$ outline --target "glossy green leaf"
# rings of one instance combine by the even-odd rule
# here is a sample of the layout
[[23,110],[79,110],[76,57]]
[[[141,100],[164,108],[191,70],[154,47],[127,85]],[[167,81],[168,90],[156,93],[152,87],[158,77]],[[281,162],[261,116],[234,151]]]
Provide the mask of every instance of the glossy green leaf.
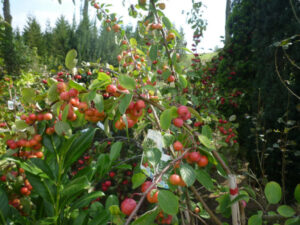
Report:
[[292,207],[286,205],[282,205],[277,208],[277,212],[282,216],[288,218],[294,216],[296,212],[295,211]]
[[89,193],[81,197],[75,201],[72,205],[71,210],[79,208],[84,207],[90,203],[92,201],[96,199],[105,195],[103,192],[99,191],[95,192]]
[[206,136],[209,140],[212,140],[213,136],[212,138],[212,130],[211,129],[208,125],[204,125],[202,128],[202,135]]
[[158,215],[159,211],[158,209],[154,209],[154,210],[149,211],[145,213],[142,215],[131,224],[133,225],[153,225],[157,215]]
[[125,75],[120,75],[118,80],[121,86],[129,90],[134,90],[136,88],[136,84],[135,79],[129,76]]
[[105,208],[108,210],[110,207],[111,206],[115,205],[119,206],[119,201],[117,196],[115,195],[109,195],[106,200],[105,204]]
[[157,45],[152,45],[150,49],[149,56],[152,61],[157,60],[157,53],[158,49]]
[[166,27],[169,31],[172,27],[172,24],[168,18],[167,17],[163,17],[162,19],[163,23]]
[[182,88],[186,88],[188,83],[187,82],[186,78],[184,76],[180,75],[179,76],[179,82],[182,87]]
[[262,215],[254,215],[250,217],[248,221],[248,225],[262,225]]
[[61,136],[62,135],[70,136],[72,134],[72,130],[70,126],[67,122],[59,121],[55,124],[54,129],[55,127],[55,132],[59,135]]
[[213,140],[207,139],[209,138],[203,135],[199,135],[198,137],[201,143],[209,150],[215,150],[215,147],[212,141]]
[[265,195],[267,199],[270,204],[277,204],[281,200],[282,194],[281,188],[279,184],[273,181],[268,183],[267,184],[264,191]]
[[210,191],[214,189],[214,185],[212,181],[212,179],[207,171],[203,169],[199,169],[195,170],[196,179],[197,179],[199,183],[201,183],[206,189]]
[[73,80],[69,80],[68,85],[69,83],[69,88],[73,88],[79,91],[79,92],[82,91],[87,91],[87,89],[82,85]]
[[32,88],[23,88],[21,92],[22,96],[22,100],[26,103],[34,103],[36,94],[35,95],[35,90]]
[[0,189],[0,213],[5,217],[3,218],[7,218],[9,213],[9,209],[10,210],[8,206],[8,198],[4,190],[2,190],[1,186]]
[[104,103],[103,96],[99,94],[96,94],[94,99],[93,99],[95,106],[95,107],[99,112],[103,112],[104,108]]
[[58,92],[57,91],[57,85],[55,82],[54,85],[53,83],[47,92],[47,94],[48,102],[51,103],[57,100],[58,100],[59,96]]
[[75,67],[76,67],[77,61],[76,56],[77,58],[77,53],[75,49],[73,49],[69,51],[66,56],[65,60],[65,64],[67,68],[71,70],[72,69]]
[[299,225],[300,223],[300,217],[299,216],[295,218],[291,218],[287,220],[286,221],[284,225]]
[[121,114],[123,114],[127,111],[126,110],[128,107],[132,99],[133,94],[132,96],[132,94],[127,94],[125,95],[120,99],[119,110]]
[[87,190],[90,186],[90,184],[86,176],[83,176],[76,178],[70,182],[66,185],[64,187],[61,193],[61,197],[62,199],[72,197],[76,195],[76,196],[85,190]]
[[169,129],[169,128],[171,124],[172,119],[176,118],[178,116],[177,113],[177,108],[175,107],[171,107],[171,108],[164,110],[160,117],[160,122],[161,128],[166,130]]
[[29,125],[24,121],[23,120],[19,120],[15,122],[16,129],[18,130],[22,130],[26,129]]
[[179,171],[180,169],[180,174],[183,180],[186,184],[188,187],[192,185],[195,181],[196,177],[194,170],[191,166],[187,164],[183,164],[183,166],[182,164],[180,168]]
[[179,204],[178,199],[179,198],[172,193],[172,192],[165,190],[160,190],[158,194],[158,204],[165,213],[172,215],[176,215],[178,211]]
[[110,153],[109,157],[111,162],[112,162],[119,158],[122,147],[122,142],[115,142],[111,147]]
[[86,132],[81,132],[80,134],[72,144],[70,148],[71,150],[68,151],[67,156],[65,160],[65,168],[67,168],[73,164],[71,163],[73,163],[78,160],[79,157],[89,148],[92,143],[96,129],[94,128],[90,128],[85,131]]
[[147,177],[142,173],[137,173],[133,175],[132,178],[132,189],[134,189],[138,187],[144,183]]

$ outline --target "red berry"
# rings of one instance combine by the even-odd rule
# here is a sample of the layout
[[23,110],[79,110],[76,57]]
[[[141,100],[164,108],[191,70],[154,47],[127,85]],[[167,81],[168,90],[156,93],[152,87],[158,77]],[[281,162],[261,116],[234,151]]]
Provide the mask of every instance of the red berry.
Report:
[[60,95],[60,99],[64,101],[68,101],[70,98],[69,92],[65,91],[66,92],[62,92]]
[[177,151],[181,151],[183,148],[183,146],[181,142],[177,141],[173,144],[173,147],[176,152]]
[[146,107],[145,102],[142,100],[138,100],[135,104],[135,108],[138,110],[142,109]]
[[204,155],[203,154],[200,158],[200,160],[198,162],[198,166],[201,167],[205,167],[208,163],[208,158]]
[[79,92],[77,92],[79,91],[73,88],[71,88],[68,93],[69,93],[69,96],[72,97],[77,97]]
[[121,204],[121,210],[125,215],[129,216],[134,210],[136,206],[136,202],[135,200],[130,198],[126,198]]
[[28,118],[30,119],[28,120],[35,121],[37,118],[35,114],[30,114]]
[[179,127],[179,128],[183,126],[183,119],[181,118],[176,118],[173,120],[173,124],[177,127]]
[[198,162],[200,160],[201,156],[199,152],[191,152],[189,155],[189,159],[193,162]]
[[116,93],[117,89],[115,85],[110,84],[110,86],[109,84],[106,88],[106,91],[109,93],[113,93],[111,94]]
[[180,185],[181,181],[181,177],[177,174],[172,174],[169,179],[170,183],[174,185]]
[[115,172],[111,171],[110,173],[109,171],[109,176],[112,178],[116,175]]
[[141,187],[141,190],[143,193],[151,186],[152,182],[151,181],[147,181],[143,183]]
[[108,187],[112,186],[111,185],[111,181],[107,180],[109,181],[105,181],[105,185]]
[[52,120],[53,117],[51,113],[46,113],[42,116],[45,118],[43,119],[47,121]]
[[6,176],[4,175],[2,175],[0,179],[1,179],[1,181],[5,182],[6,180]]
[[27,195],[28,191],[29,191],[27,187],[23,187],[20,189],[20,193],[24,195]]

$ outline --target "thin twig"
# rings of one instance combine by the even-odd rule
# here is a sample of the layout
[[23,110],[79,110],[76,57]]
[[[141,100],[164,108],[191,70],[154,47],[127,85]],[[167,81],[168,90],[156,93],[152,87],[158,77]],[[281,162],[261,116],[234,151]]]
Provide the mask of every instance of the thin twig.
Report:
[[208,206],[199,194],[194,186],[191,186],[190,188],[194,194],[197,200],[201,203],[204,208],[208,213],[211,217],[214,222],[218,225],[222,225],[222,223],[218,218]]
[[291,90],[284,81],[281,76],[279,71],[278,66],[277,58],[278,48],[277,48],[275,52],[275,67],[276,73],[279,78],[281,82],[291,94],[295,96],[299,101],[300,99],[300,97]]
[[183,207],[179,207],[185,210],[188,210],[190,213],[191,214],[201,221],[204,225],[208,225],[204,219],[203,219],[198,215],[192,211]]
[[170,167],[176,163],[177,161],[182,159],[186,153],[190,151],[192,149],[190,148],[189,148],[185,150],[182,155],[175,159],[171,162],[158,174],[156,179],[155,180],[148,188],[143,194],[137,205],[126,221],[125,225],[129,225],[131,221],[136,214],[139,209],[140,208],[148,193],[150,191],[154,188],[161,179],[164,174],[168,171]]

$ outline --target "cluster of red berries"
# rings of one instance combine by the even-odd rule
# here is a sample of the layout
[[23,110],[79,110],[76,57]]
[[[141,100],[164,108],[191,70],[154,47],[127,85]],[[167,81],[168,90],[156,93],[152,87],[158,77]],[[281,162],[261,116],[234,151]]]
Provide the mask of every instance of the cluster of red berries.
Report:
[[[128,127],[128,128],[132,128],[138,121],[138,120],[143,114],[143,109],[147,108],[146,107],[146,105],[144,101],[143,100],[139,100],[135,102],[132,101],[126,110],[126,116]],[[120,119],[116,121],[115,126],[118,130],[121,130],[125,128],[126,126],[125,121],[123,121],[122,116]]]
[[[38,134],[37,134],[32,137],[32,138],[27,140],[25,139],[21,139],[17,141],[10,139],[6,141],[7,146],[11,149],[13,150],[19,148],[23,149],[17,153],[15,153],[12,155],[16,157],[33,158],[41,158],[43,157],[43,153],[40,151],[39,151],[42,147],[41,140],[42,142],[42,136]],[[21,148],[31,148],[31,150],[29,151],[27,151],[24,149]]]
[[43,120],[47,121],[52,120],[53,117],[51,113],[47,112],[49,113],[46,113],[42,114],[44,113],[34,114],[35,113],[30,114],[27,116],[24,114],[20,116],[21,120],[24,120],[28,125],[32,125],[33,124],[37,121],[43,121]]
[[186,106],[180,106],[180,108],[179,106],[177,110],[178,116],[178,117],[173,120],[173,124],[177,127],[179,127],[179,128],[183,126],[184,121],[185,121],[191,118],[191,114]]
[[[198,163],[196,164],[200,167],[204,167],[208,164],[208,160],[207,156],[203,155],[196,151],[192,152],[189,152],[184,155],[184,160],[185,158],[187,162],[191,164],[192,163]],[[181,142],[177,141],[175,143],[174,141],[173,147],[175,151],[179,151],[179,152],[183,153],[183,146]]]
[[158,224],[172,224],[172,219],[173,219],[172,215],[163,215],[165,214],[161,211],[157,216],[156,219]]

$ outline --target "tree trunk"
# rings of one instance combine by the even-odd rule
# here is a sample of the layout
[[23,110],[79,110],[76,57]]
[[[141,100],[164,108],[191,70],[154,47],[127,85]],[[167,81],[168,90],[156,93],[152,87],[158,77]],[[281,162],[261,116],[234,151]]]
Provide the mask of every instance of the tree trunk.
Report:
[[228,21],[231,10],[231,0],[226,0],[226,11],[225,26],[225,41],[226,45],[228,43],[230,39],[230,35],[228,27]]

